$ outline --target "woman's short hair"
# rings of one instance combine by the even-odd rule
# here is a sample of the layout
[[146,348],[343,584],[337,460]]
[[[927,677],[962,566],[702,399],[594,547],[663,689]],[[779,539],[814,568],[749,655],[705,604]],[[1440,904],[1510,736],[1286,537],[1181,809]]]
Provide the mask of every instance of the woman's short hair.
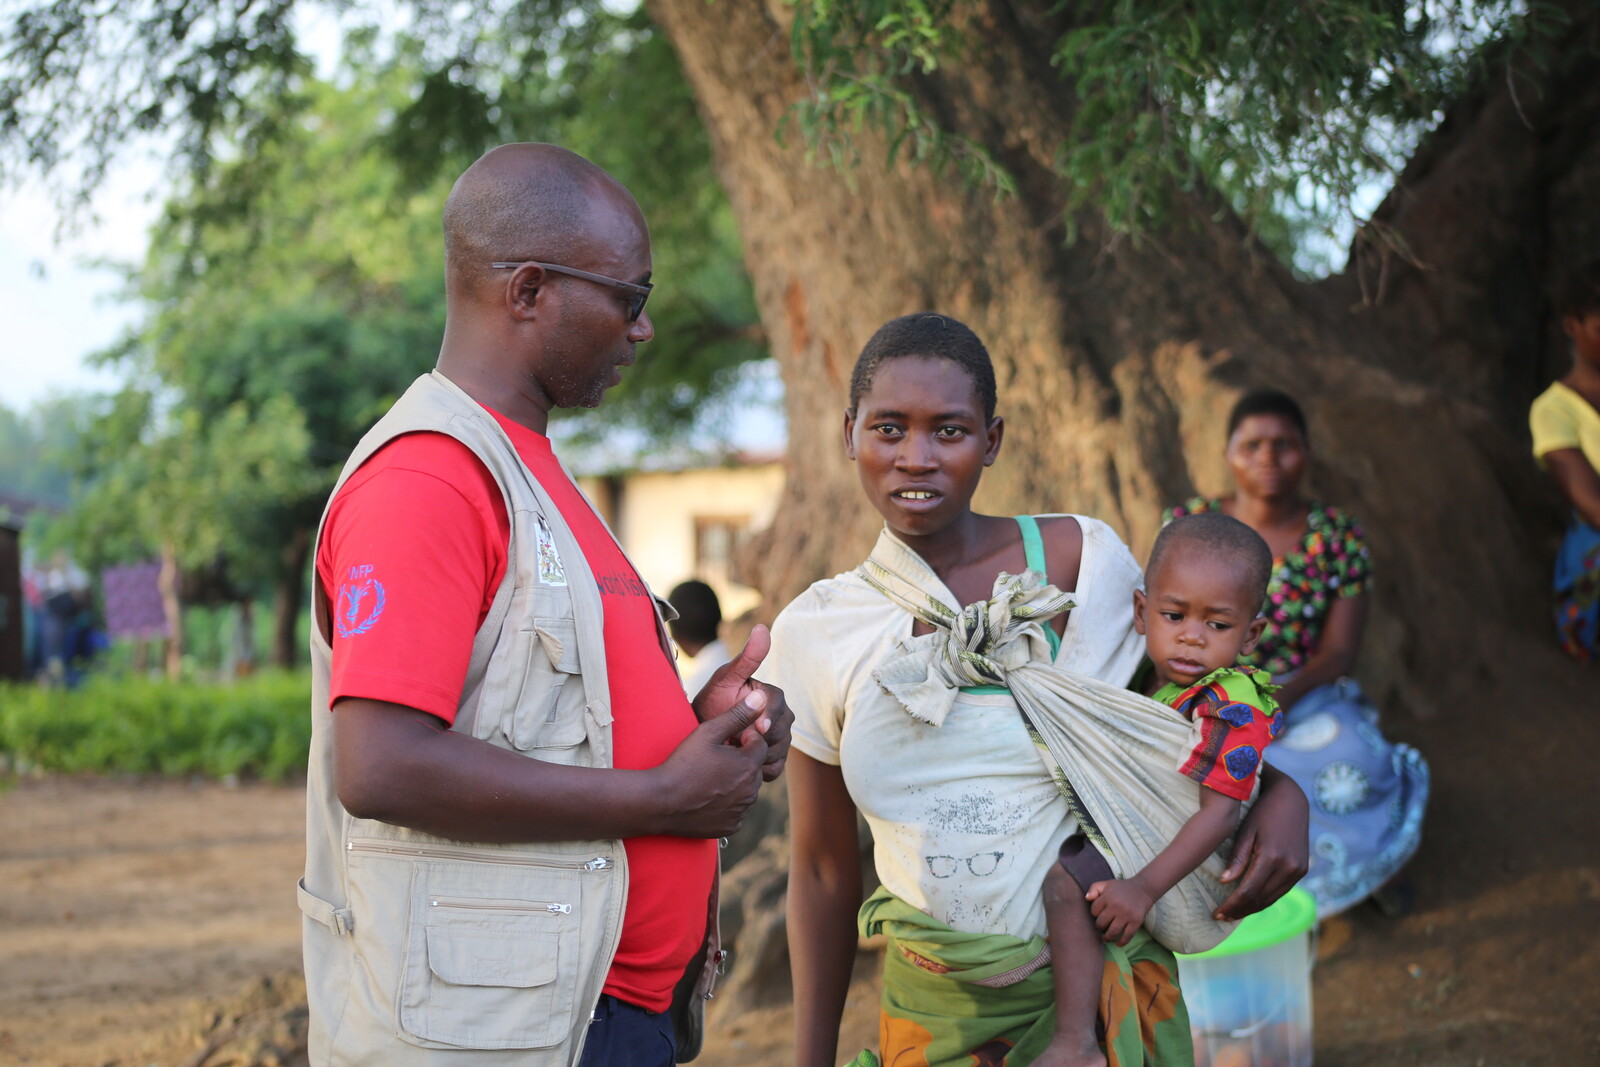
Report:
[[849,410],[854,413],[861,398],[871,387],[879,367],[887,360],[904,356],[926,356],[949,360],[965,369],[971,378],[987,419],[994,418],[997,400],[996,382],[991,358],[984,344],[970,328],[952,317],[932,312],[920,312],[894,319],[879,328],[866,344],[856,362],[850,384]]
[[1227,429],[1227,436],[1230,440],[1241,423],[1249,417],[1263,415],[1283,417],[1291,421],[1298,429],[1304,441],[1309,442],[1308,428],[1305,416],[1300,406],[1288,393],[1274,389],[1259,389],[1247,393],[1236,402],[1230,414]]
[[1600,257],[1584,263],[1569,271],[1556,295],[1557,313],[1559,317],[1580,317],[1593,313],[1600,313]]

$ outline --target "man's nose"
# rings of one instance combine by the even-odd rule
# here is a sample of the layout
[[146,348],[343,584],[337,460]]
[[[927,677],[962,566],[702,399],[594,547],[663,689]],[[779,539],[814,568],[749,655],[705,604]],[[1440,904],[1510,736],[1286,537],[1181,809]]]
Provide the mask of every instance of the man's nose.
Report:
[[653,339],[654,335],[653,323],[647,310],[642,310],[639,316],[630,326],[628,340],[635,344],[648,342]]

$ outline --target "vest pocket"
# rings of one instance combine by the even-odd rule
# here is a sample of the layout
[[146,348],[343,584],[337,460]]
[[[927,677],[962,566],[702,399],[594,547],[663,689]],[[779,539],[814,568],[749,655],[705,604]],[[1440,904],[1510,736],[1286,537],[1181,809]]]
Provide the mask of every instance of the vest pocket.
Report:
[[536,617],[531,620],[531,631],[522,632],[531,643],[522,687],[510,725],[509,739],[518,750],[574,747],[585,741],[587,734],[584,691],[581,678],[576,624],[572,618]]
[[527,876],[453,867],[430,870],[425,891],[415,898],[398,1017],[403,1031],[417,1039],[472,1049],[530,1049],[554,1046],[565,1040],[573,1024],[578,974],[580,886],[575,875],[549,870],[539,875],[539,900],[514,894],[528,892]]

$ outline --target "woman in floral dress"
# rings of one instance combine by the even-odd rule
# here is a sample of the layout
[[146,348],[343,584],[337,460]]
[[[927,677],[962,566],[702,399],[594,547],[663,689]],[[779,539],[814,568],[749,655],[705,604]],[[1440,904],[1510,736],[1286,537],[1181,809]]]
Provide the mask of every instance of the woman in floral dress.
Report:
[[[1309,452],[1305,418],[1297,403],[1285,393],[1265,389],[1242,397],[1230,416],[1227,456],[1236,491],[1219,499],[1197,498],[1167,512],[1165,520],[1202,511],[1222,511],[1248,524],[1266,539],[1276,561],[1264,610],[1268,625],[1249,663],[1267,671],[1283,686],[1276,696],[1286,715],[1287,730],[1269,752],[1268,762],[1294,777],[1311,802],[1311,868],[1302,885],[1317,897],[1319,917],[1338,913],[1377,893],[1391,881],[1418,848],[1429,782],[1428,765],[1414,748],[1385,740],[1379,728],[1377,711],[1350,677],[1366,620],[1370,563],[1362,529],[1348,512],[1304,498],[1299,491]],[[1386,908],[1404,907],[1404,893],[1391,889],[1376,898]]]

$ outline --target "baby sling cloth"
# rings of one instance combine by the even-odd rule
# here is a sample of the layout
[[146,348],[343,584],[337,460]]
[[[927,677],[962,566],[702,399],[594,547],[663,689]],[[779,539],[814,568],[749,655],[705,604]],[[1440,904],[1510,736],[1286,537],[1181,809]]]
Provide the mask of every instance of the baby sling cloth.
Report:
[[[963,688],[999,686],[1012,692],[1043,764],[1087,836],[1121,879],[1133,875],[1151,861],[1199,808],[1198,784],[1178,773],[1177,766],[1190,747],[1192,730],[1184,716],[1164,703],[1055,666],[1048,620],[1079,605],[1074,596],[1047,584],[1041,539],[1032,516],[1019,516],[1029,567],[1021,575],[999,574],[989,600],[958,608],[941,580],[923,560],[886,533],[856,573],[872,587],[933,630],[897,643],[894,653],[873,672],[873,679],[915,719],[938,729]],[[1178,953],[1197,953],[1219,945],[1238,924],[1211,917],[1232,889],[1220,881],[1232,835],[1218,851],[1153,904],[1144,926],[1161,944]]]

